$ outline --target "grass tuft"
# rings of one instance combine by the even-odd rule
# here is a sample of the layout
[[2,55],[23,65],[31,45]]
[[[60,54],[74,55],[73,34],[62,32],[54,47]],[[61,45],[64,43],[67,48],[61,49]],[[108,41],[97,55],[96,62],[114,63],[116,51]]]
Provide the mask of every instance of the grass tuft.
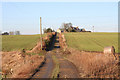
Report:
[[52,57],[55,64],[54,70],[53,70],[51,78],[52,77],[53,78],[57,78],[57,77],[59,73],[59,61],[56,57],[56,56],[53,55]]

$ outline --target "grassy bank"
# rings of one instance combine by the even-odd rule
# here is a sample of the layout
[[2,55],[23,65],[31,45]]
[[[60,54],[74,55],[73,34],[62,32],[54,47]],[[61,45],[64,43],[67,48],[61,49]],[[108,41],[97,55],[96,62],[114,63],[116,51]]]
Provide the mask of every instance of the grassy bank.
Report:
[[86,33],[82,32],[84,33],[77,32],[79,33],[72,32],[74,33],[64,33],[65,37],[66,38],[68,47],[74,48],[79,50],[90,51],[103,51],[104,47],[109,46],[114,46],[117,54],[118,52],[118,33],[101,33],[103,32],[95,33]]
[[[13,51],[25,49],[30,50],[34,47],[39,40],[40,39],[40,35],[3,35],[2,38],[2,51]],[[44,37],[46,34],[43,35],[43,36]]]

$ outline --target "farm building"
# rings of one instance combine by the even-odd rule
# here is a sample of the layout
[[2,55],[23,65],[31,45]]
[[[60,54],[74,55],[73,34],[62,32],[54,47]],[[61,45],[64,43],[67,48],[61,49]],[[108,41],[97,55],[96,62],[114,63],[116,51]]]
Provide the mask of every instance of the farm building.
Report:
[[59,29],[57,29],[57,33],[61,33],[61,30]]
[[84,28],[80,29],[79,26],[72,25],[72,23],[63,23],[62,26],[61,30],[63,30],[65,32],[92,32],[90,31],[86,31]]
[[72,31],[70,32],[92,32],[90,31],[86,31],[84,28],[80,29],[77,27],[79,26],[75,27],[71,27]]

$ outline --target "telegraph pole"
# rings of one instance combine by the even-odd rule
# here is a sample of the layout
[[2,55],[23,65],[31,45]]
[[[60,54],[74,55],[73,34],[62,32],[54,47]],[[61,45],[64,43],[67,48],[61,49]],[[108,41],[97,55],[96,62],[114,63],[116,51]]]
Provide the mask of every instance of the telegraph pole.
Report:
[[40,18],[40,34],[41,46],[41,51],[42,49],[42,28],[41,17]]

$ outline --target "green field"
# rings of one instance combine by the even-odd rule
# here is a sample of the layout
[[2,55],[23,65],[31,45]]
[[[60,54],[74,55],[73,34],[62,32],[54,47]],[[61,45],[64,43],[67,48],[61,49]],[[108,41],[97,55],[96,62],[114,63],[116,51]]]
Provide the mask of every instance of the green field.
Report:
[[[3,35],[2,38],[2,51],[16,51],[24,49],[29,50],[31,50],[36,44],[39,40],[40,39],[40,35]],[[46,34],[42,35],[45,36],[45,35]]]
[[101,33],[103,32],[99,33],[95,32],[97,33],[83,33],[85,32],[81,33],[83,32],[76,33],[72,32],[74,33],[64,33],[67,43],[68,47],[74,48],[79,50],[90,51],[103,51],[104,47],[109,46],[114,46],[115,48],[116,53],[118,53],[118,33]]

